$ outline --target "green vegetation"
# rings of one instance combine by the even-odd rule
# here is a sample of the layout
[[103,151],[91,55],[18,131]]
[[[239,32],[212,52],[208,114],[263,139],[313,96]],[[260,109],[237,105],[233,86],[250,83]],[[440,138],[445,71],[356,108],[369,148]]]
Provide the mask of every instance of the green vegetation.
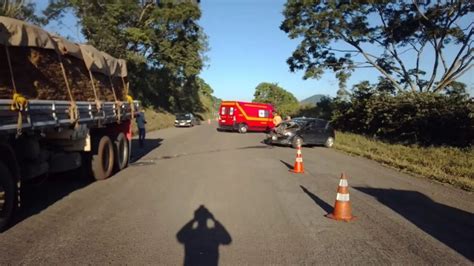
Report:
[[[472,13],[474,6],[473,1],[347,1],[287,0],[284,12],[285,18],[280,27],[292,39],[296,39],[301,42],[287,61],[291,71],[304,70],[304,79],[321,77],[326,70],[332,70],[339,81],[339,88],[336,99],[325,98],[314,106],[305,106],[300,109],[300,115],[322,117],[331,120],[337,129],[348,133],[338,133],[336,148],[372,159],[408,172],[424,176],[472,191],[474,187],[473,143],[474,139],[474,103],[466,92],[466,86],[456,80],[473,66],[473,44],[474,24],[467,19]],[[351,93],[346,90],[346,81],[357,68],[374,68],[381,76],[375,85],[365,81],[354,86]],[[434,58],[433,63],[425,69],[427,58]],[[447,49],[451,49],[452,56],[447,56]],[[465,148],[445,147],[447,145]]]
[[198,115],[200,119],[204,120],[209,119],[214,119],[217,115],[217,109],[218,109],[221,102],[221,99],[217,98],[213,95],[214,92],[210,85],[205,82],[204,80],[199,78],[198,81],[200,102],[202,107],[200,111],[196,114]]
[[448,147],[420,147],[415,145],[410,146],[395,144],[391,144],[350,133],[337,132],[336,137],[335,148],[351,154],[359,155],[409,173],[421,176],[444,183],[450,184],[468,191],[474,191],[474,153],[474,149],[470,148],[463,149]]
[[429,92],[417,93],[406,91],[396,93],[391,86],[381,86],[385,83],[371,84],[365,81],[354,86],[351,94],[345,101],[339,98],[333,99],[326,98],[315,106],[301,109],[300,115],[321,117],[332,121],[336,129],[378,138],[386,141],[407,144],[417,144],[425,146],[440,145],[446,145],[462,147],[468,147],[474,143],[474,104],[469,96],[465,91],[465,85],[457,82],[451,83],[444,94]]
[[[378,1],[350,1],[288,0],[285,6],[284,14],[285,18],[280,28],[292,39],[302,40],[287,62],[291,71],[305,70],[304,78],[320,78],[325,70],[332,70],[340,82],[340,90],[344,90],[346,81],[355,69],[368,67],[376,69],[396,90],[406,90],[425,92],[442,92],[450,84],[472,67],[473,56],[472,39],[474,32],[474,25],[469,18],[474,7],[473,1],[400,1],[396,0]],[[421,69],[420,60],[426,59],[429,52],[434,60],[433,66],[425,70]],[[450,57],[446,56],[447,47],[457,49],[456,56]]]
[[269,103],[272,104],[279,113],[285,116],[288,115],[294,115],[298,111],[299,105],[298,101],[293,94],[287,91],[275,83],[262,82],[257,86],[255,90],[253,102]]
[[319,94],[316,94],[300,101],[300,104],[304,106],[314,106],[322,100],[328,96],[323,95]]
[[35,9],[36,5],[32,2],[27,0],[0,0],[0,16],[12,17],[30,22],[36,24],[40,25],[46,23],[45,19],[36,15],[35,14]]
[[332,99],[328,97],[322,97],[318,103],[314,104],[303,104],[301,105],[299,110],[297,116],[314,117],[315,117],[332,121],[333,112],[336,107]]
[[100,50],[104,51],[115,57],[126,59],[129,71],[130,91],[133,97],[141,101],[145,107],[163,111],[165,116],[166,112],[192,112],[198,114],[203,118],[211,117],[217,107],[219,100],[212,96],[213,91],[209,85],[198,76],[206,62],[207,36],[197,22],[200,18],[201,12],[198,1],[192,0],[177,1],[173,0],[150,1],[54,0],[50,1],[42,16],[35,12],[36,6],[34,2],[26,0],[6,0],[0,2],[0,15],[7,16],[27,21],[41,26],[53,21],[61,21],[68,10],[76,16],[82,32],[88,43]]
[[126,59],[128,64],[131,93],[146,106],[156,108],[164,109],[171,112],[207,112],[201,101],[200,92],[202,81],[198,76],[205,63],[205,53],[207,49],[207,38],[197,21],[201,18],[200,6],[193,0],[183,1],[166,0],[156,1],[107,1],[93,0],[89,1],[75,0],[52,0],[44,13],[49,20],[61,20],[67,10],[71,11],[77,17],[83,33],[89,44],[116,57]]
[[[175,115],[170,113],[163,110],[158,110],[147,108],[145,108],[144,111],[146,120],[147,120],[146,128],[148,132],[171,127],[174,126],[175,116]],[[132,130],[135,136],[137,134],[138,130],[135,122],[133,122],[132,125]]]

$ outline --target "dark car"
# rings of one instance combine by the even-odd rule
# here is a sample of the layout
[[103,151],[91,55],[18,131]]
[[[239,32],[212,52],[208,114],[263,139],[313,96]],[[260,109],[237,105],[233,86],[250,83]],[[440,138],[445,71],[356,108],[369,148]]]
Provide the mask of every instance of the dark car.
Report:
[[176,115],[175,126],[178,127],[192,127],[196,125],[200,125],[200,120],[190,113],[185,113],[187,114],[180,114]]
[[267,143],[272,144],[290,145],[295,148],[299,145],[323,145],[329,148],[333,146],[335,139],[335,134],[334,130],[329,122],[325,120],[316,118],[296,118],[292,120],[283,122],[268,135]]

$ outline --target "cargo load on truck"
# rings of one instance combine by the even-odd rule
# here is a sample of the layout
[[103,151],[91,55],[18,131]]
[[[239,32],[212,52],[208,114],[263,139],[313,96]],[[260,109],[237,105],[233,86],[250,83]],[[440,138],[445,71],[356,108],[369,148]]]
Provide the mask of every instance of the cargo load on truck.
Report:
[[34,117],[34,105],[49,105],[53,100],[57,105],[51,106],[57,113],[58,120],[66,121],[68,116],[71,120],[78,119],[95,119],[96,115],[104,113],[107,120],[112,115],[116,115],[119,120],[123,114],[130,113],[132,105],[122,104],[130,102],[128,76],[125,60],[117,59],[86,44],[78,44],[49,33],[38,27],[19,20],[0,16],[0,106],[7,108],[9,102],[12,109],[25,109],[21,102],[30,103],[30,117],[24,116],[18,123],[11,117],[12,113],[0,112],[0,130],[8,129],[17,124],[24,126],[38,126],[45,124],[41,117]]
[[90,177],[100,180],[108,178],[128,165],[130,160],[132,136],[132,120],[137,113],[138,103],[129,96],[129,86],[127,69],[125,60],[117,59],[86,44],[78,44],[47,32],[40,28],[15,19],[0,16],[0,231],[7,227],[22,199],[20,187],[23,182],[46,178],[50,175],[68,171],[79,171]]
[[[127,94],[127,73],[125,61],[117,59],[88,45],[76,44],[58,36],[54,36],[40,28],[12,18],[0,17],[0,63],[0,99],[11,98],[14,91],[29,99],[47,100],[104,101],[125,101]],[[69,95],[68,86],[73,94]]]

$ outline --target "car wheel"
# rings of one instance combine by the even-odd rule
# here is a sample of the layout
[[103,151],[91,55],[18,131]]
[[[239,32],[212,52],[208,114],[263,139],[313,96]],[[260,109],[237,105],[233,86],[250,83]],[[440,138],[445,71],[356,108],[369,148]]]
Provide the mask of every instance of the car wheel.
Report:
[[332,137],[328,137],[324,145],[325,147],[330,148],[334,145],[334,138]]
[[248,126],[245,124],[240,124],[238,129],[239,133],[243,133],[241,134],[247,133],[248,129]]
[[292,143],[292,147],[296,149],[297,148],[299,147],[297,146],[302,146],[303,144],[303,139],[301,137],[295,136],[293,139]]

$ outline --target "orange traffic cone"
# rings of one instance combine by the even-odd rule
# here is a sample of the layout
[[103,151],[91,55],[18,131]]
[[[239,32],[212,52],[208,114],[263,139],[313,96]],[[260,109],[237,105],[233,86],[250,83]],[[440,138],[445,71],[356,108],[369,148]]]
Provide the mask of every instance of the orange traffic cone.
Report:
[[301,145],[298,145],[297,148],[297,153],[295,161],[294,168],[290,170],[291,172],[296,173],[304,173],[304,168],[302,154],[301,149]]
[[355,216],[352,216],[351,211],[350,198],[348,188],[348,184],[347,179],[344,173],[342,173],[337,192],[337,195],[334,208],[333,213],[327,214],[326,217],[337,220],[342,220],[348,222],[356,218]]

